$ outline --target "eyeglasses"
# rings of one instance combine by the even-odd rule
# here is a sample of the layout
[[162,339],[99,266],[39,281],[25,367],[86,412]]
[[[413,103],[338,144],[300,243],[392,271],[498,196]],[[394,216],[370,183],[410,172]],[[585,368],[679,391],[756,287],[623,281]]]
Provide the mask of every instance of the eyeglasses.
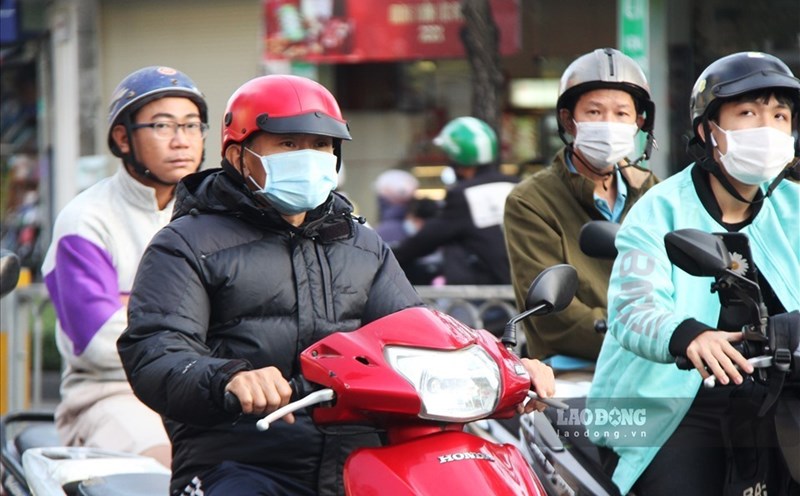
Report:
[[162,121],[158,122],[136,124],[132,125],[132,129],[151,128],[157,137],[163,139],[173,139],[177,134],[178,129],[182,128],[186,136],[192,138],[205,138],[208,131],[208,124],[200,122],[190,122],[182,124],[169,121]]

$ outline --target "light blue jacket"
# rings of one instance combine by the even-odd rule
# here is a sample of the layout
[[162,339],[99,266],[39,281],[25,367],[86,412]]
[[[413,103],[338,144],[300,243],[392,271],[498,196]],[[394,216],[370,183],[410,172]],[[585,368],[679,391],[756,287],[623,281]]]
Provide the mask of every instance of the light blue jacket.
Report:
[[[613,479],[623,495],[627,493],[684,417],[700,386],[701,377],[697,371],[684,371],[677,368],[668,349],[670,339],[677,326],[689,317],[714,327],[721,311],[718,295],[709,291],[713,278],[694,277],[673,266],[668,259],[664,245],[664,234],[678,229],[693,228],[709,232],[725,232],[725,228],[716,222],[703,206],[692,182],[691,166],[654,187],[638,201],[624,221],[615,241],[619,252],[612,271],[608,296],[608,330],[600,353],[587,407],[595,413],[619,406],[636,407],[635,424],[625,425],[625,417],[610,415],[617,423],[603,428],[589,426],[590,437],[595,443],[613,448],[620,458]],[[763,205],[753,222],[741,230],[749,237],[753,260],[788,312],[800,308],[800,185],[783,180]]]

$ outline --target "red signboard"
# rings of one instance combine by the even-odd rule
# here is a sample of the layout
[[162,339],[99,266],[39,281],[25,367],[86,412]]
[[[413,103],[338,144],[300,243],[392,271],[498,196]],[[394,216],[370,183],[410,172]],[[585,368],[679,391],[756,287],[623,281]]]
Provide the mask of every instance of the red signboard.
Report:
[[[321,63],[351,63],[373,61],[389,61],[428,58],[455,58],[465,56],[460,34],[464,23],[459,0],[264,0],[266,27],[266,40],[265,58],[269,60],[296,60]],[[494,18],[500,33],[500,53],[507,56],[519,50],[519,0],[489,0]]]

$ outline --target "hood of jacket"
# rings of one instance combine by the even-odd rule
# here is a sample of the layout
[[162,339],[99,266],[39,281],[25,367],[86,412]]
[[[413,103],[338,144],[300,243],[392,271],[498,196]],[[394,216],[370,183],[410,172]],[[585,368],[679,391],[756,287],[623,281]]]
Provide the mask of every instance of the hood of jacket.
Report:
[[188,215],[202,213],[232,216],[263,229],[278,230],[290,230],[299,235],[310,238],[318,238],[323,242],[352,236],[352,223],[354,218],[363,223],[362,218],[353,216],[353,206],[345,197],[334,191],[323,204],[308,212],[305,222],[301,226],[296,227],[285,221],[280,213],[268,203],[255,196],[244,184],[235,180],[224,169],[218,168],[198,172],[185,177],[176,187],[176,197],[172,220]]

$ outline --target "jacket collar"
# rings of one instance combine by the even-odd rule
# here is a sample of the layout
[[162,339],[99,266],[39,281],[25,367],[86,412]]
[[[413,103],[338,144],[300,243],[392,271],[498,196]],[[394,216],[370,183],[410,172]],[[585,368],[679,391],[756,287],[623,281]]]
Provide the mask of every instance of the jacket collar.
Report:
[[285,221],[278,211],[268,204],[262,204],[242,182],[234,180],[228,172],[218,168],[203,171],[187,176],[179,183],[176,193],[176,200],[174,218],[197,212],[233,216],[262,229],[292,232],[296,235],[323,241],[331,241],[352,236],[353,232],[352,205],[340,194],[333,192],[323,204],[308,213],[306,220],[301,226],[295,227]]
[[112,180],[116,182],[119,188],[119,193],[122,199],[136,209],[152,212],[172,212],[175,200],[173,197],[164,209],[159,209],[155,189],[145,185],[134,178],[126,169],[124,164],[114,175]]
[[[570,171],[567,162],[567,154],[572,153],[565,145],[555,156],[551,165],[555,173],[564,183],[572,194],[587,211],[597,210],[594,203],[594,182],[579,173]],[[624,167],[619,170],[620,174],[615,174],[616,181],[621,177],[625,182],[627,189],[627,199],[626,204],[630,204],[641,195],[642,187],[650,177],[651,172],[634,166]]]
[[587,212],[595,212],[596,208],[594,204],[594,182],[579,173],[570,171],[566,161],[568,151],[567,147],[563,147],[557,154],[551,165],[556,176],[559,177],[570,191],[572,195],[581,205]]

